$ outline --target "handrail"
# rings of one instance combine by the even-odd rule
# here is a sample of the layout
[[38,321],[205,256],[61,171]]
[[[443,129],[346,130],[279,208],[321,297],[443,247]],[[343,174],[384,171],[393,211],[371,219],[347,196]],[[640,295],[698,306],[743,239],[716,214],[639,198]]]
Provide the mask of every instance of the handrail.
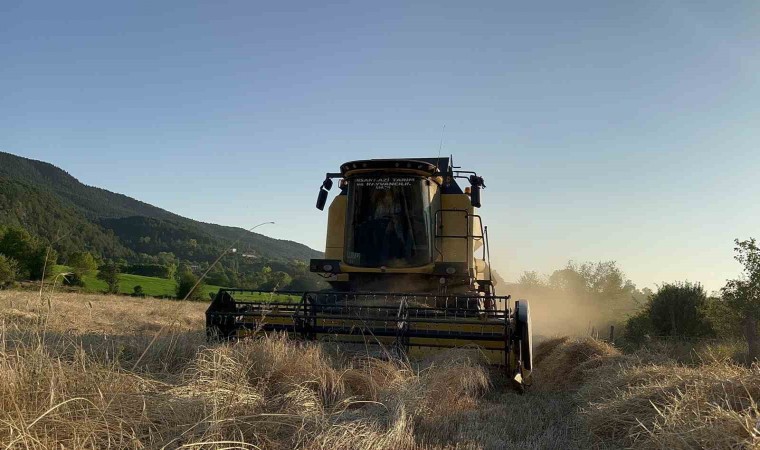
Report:
[[[437,210],[435,214],[435,225],[434,248],[443,259],[443,253],[438,247],[438,239],[465,239],[465,252],[469,268],[471,261],[475,272],[473,275],[477,278],[477,268],[475,264],[473,251],[471,251],[469,239],[471,238],[475,241],[483,241],[483,254],[482,259],[487,263],[489,272],[488,275],[488,281],[492,281],[492,275],[490,267],[490,254],[488,250],[487,234],[486,229],[483,224],[482,217],[478,214],[471,214],[466,210],[446,208]],[[443,228],[443,213],[452,212],[463,213],[466,224],[466,234],[462,235],[453,235],[439,234],[438,230]],[[480,231],[480,235],[475,235],[472,230],[475,225],[474,218],[477,218]]]

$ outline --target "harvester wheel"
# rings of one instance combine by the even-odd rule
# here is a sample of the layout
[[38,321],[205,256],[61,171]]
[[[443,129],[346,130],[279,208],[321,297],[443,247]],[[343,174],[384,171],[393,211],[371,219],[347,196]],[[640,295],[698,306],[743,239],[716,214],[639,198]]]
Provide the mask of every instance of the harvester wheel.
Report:
[[529,371],[532,370],[532,329],[529,305],[528,300],[522,299],[516,302],[515,310],[516,320],[516,330],[519,341],[519,347],[520,359],[523,368]]

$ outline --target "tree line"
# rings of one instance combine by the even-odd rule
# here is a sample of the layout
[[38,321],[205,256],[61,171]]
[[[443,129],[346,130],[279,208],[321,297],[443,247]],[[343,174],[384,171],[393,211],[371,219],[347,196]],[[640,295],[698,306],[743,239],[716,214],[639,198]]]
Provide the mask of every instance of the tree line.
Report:
[[701,284],[685,281],[674,281],[658,286],[656,292],[647,288],[639,289],[629,280],[613,261],[580,264],[572,262],[546,276],[531,271],[523,273],[519,280],[507,288],[517,296],[539,300],[530,302],[532,307],[544,308],[539,319],[549,323],[545,329],[562,331],[563,322],[574,320],[601,328],[611,325],[622,327],[625,341],[635,345],[657,338],[740,338],[746,341],[749,361],[760,359],[760,250],[755,239],[735,240],[735,258],[742,266],[742,272],[734,279],[729,279],[716,295],[708,295]]
[[653,335],[686,338],[714,337],[719,338],[743,338],[747,344],[749,361],[760,359],[760,340],[758,330],[760,322],[760,250],[755,239],[751,238],[743,241],[735,240],[735,258],[742,266],[742,271],[736,278],[728,280],[716,295],[708,296],[703,287],[698,283],[681,282],[667,283],[659,287],[658,291],[651,296],[643,309],[626,322],[626,337],[633,342],[643,342]]
[[[54,265],[61,264],[70,268],[63,278],[64,284],[84,287],[86,277],[94,275],[108,285],[107,292],[119,293],[118,276],[123,273],[175,280],[177,285],[177,298],[186,298],[188,286],[198,285],[189,298],[199,299],[204,284],[250,289],[273,290],[317,290],[324,287],[315,274],[309,272],[307,264],[300,260],[281,260],[259,257],[249,253],[243,256],[235,252],[227,254],[220,262],[209,270],[210,263],[206,261],[193,261],[179,258],[172,252],[159,252],[153,256],[143,253],[135,255],[130,261],[125,258],[108,258],[91,251],[72,251],[63,255],[58,254],[51,242],[34,235],[19,227],[0,227],[0,287],[6,286],[17,280],[41,280],[44,274],[50,275]],[[197,283],[199,274],[208,273],[204,279]],[[142,289],[135,291],[134,295],[142,295]]]

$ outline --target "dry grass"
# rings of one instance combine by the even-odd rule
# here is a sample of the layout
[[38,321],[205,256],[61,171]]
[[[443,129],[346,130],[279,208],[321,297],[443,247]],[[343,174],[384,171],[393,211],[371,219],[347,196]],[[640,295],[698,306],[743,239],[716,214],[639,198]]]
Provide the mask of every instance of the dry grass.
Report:
[[683,366],[655,354],[623,355],[601,342],[563,338],[546,341],[536,348],[537,388],[522,397],[509,390],[503,377],[483,366],[476,352],[452,351],[416,364],[343,354],[334,348],[273,337],[227,345],[207,346],[203,329],[203,304],[61,293],[41,301],[35,293],[0,292],[0,441],[5,447],[30,449],[101,448],[426,449],[430,448],[539,449],[601,446],[649,448],[751,448],[759,443],[751,434],[759,413],[753,399],[760,398],[760,374],[757,367],[751,369],[717,361],[697,367]]
[[[571,403],[539,396],[534,403],[505,389],[471,351],[453,351],[417,364],[368,357],[354,358],[315,343],[296,343],[279,336],[233,344],[209,346],[204,342],[203,304],[62,293],[40,301],[35,293],[0,292],[0,380],[0,442],[11,448],[39,449],[68,448],[248,448],[284,449],[549,448],[568,438],[571,428]],[[533,408],[540,421],[524,415],[524,408]]]
[[[625,355],[605,343],[588,339],[555,338],[539,344],[536,358],[543,361],[537,383],[543,383],[542,389],[574,390],[584,424],[594,438],[595,445],[647,449],[741,449],[760,448],[760,410],[756,401],[760,398],[760,366],[740,366],[724,359],[701,357],[702,365],[681,364],[659,352],[646,351]],[[713,353],[707,348],[706,355]]]

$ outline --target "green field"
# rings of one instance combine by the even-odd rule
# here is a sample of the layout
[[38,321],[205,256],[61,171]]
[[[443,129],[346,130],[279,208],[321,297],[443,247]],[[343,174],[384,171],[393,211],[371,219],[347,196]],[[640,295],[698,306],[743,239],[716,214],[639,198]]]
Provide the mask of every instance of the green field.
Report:
[[[119,274],[119,292],[122,294],[133,294],[135,286],[142,286],[144,294],[148,296],[161,297],[174,297],[176,292],[176,281],[172,279],[168,279],[128,274]],[[107,289],[107,284],[103,281],[96,278],[97,271],[91,274],[83,276],[84,288],[82,289],[86,292],[104,293]],[[207,293],[216,293],[222,287],[213,285],[204,285],[204,291]],[[60,265],[56,265],[53,270],[53,276],[60,273],[66,272],[70,268]]]
[[[121,273],[119,277],[119,294],[133,294],[135,286],[141,286],[145,295],[155,297],[174,297],[176,292],[176,281],[172,279],[126,274]],[[292,302],[300,300],[300,296],[296,296],[281,294],[246,292],[235,295],[237,300],[252,300],[282,302]],[[83,292],[102,293],[107,291],[107,284],[103,281],[96,278],[97,272],[83,276]],[[203,298],[209,300],[209,293],[215,294],[223,287],[214,285],[204,285],[203,289],[206,294]],[[50,277],[54,277],[58,274],[70,271],[69,267],[62,265],[55,265]]]

